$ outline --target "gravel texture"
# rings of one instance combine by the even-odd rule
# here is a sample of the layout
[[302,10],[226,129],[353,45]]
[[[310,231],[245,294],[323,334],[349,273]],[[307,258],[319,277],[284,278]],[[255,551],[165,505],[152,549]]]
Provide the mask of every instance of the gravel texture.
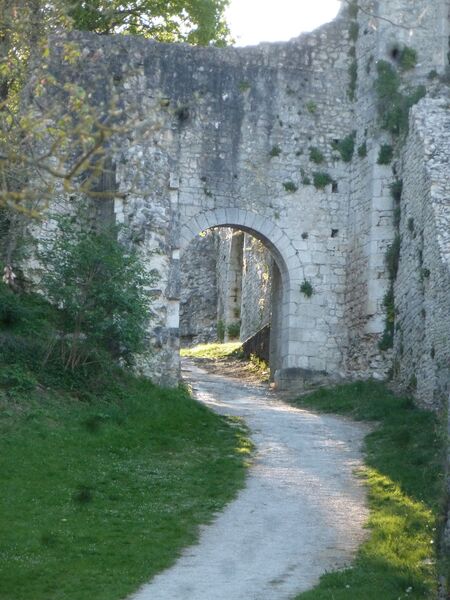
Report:
[[174,566],[158,575],[133,596],[133,600],[287,600],[315,585],[322,573],[347,566],[365,536],[364,525],[368,515],[364,487],[354,472],[361,464],[361,443],[368,430],[366,425],[327,415],[319,415],[295,408],[283,402],[265,386],[208,373],[187,360],[184,365],[185,377],[192,384],[195,397],[219,413],[243,417],[251,431],[251,436],[256,448],[253,463],[249,471],[246,486],[232,503],[209,525],[202,528],[199,543],[186,549]]

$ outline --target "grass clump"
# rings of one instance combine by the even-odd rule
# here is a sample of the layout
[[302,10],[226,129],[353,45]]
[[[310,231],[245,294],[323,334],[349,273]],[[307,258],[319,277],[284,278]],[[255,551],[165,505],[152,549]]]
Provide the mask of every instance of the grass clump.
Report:
[[245,473],[245,460],[250,448],[242,427],[210,412],[191,398],[184,388],[164,390],[120,367],[100,362],[67,370],[62,359],[53,354],[50,361],[44,361],[48,340],[53,338],[61,315],[39,296],[13,294],[0,282],[0,299],[5,299],[12,308],[0,324],[0,507],[1,598],[18,600],[45,600],[58,597],[67,600],[122,600],[158,572],[172,564],[183,546],[196,542],[199,525],[206,522],[229,501],[243,484]]
[[309,298],[313,295],[314,291],[314,289],[310,281],[305,279],[304,279],[300,286],[300,290],[303,295],[308,298]]
[[316,188],[321,190],[325,188],[326,186],[330,185],[334,182],[333,181],[331,177],[328,173],[322,172],[314,172],[313,175],[313,183]]
[[332,143],[332,148],[340,154],[343,161],[348,163],[352,161],[355,145],[356,133],[355,131],[350,134],[341,140]]
[[382,165],[388,165],[392,162],[394,151],[393,146],[389,144],[383,144],[380,148],[377,160],[377,164]]
[[376,427],[365,439],[365,464],[361,475],[367,487],[371,515],[368,524],[371,536],[360,548],[353,566],[345,570],[324,575],[314,589],[297,596],[297,600],[323,600],[331,598],[338,600],[359,599],[370,600],[407,598],[417,600],[430,600],[437,597],[437,540],[444,495],[444,437],[437,417],[433,414],[416,408],[410,399],[396,397],[381,384],[374,382],[360,382],[324,390],[294,400],[295,405],[322,412],[342,414],[355,419],[376,422]]
[[309,157],[311,161],[317,164],[320,164],[324,162],[325,158],[322,152],[316,147],[311,147]]
[[400,52],[399,57],[399,64],[400,68],[404,71],[410,70],[416,67],[418,58],[417,55],[417,51],[413,48],[406,46],[404,46]]
[[291,181],[287,181],[283,183],[283,186],[286,192],[290,193],[294,193],[298,190],[298,186],[294,183]]
[[272,157],[277,157],[281,155],[282,151],[280,147],[278,146],[273,146],[269,154],[271,158]]
[[375,84],[375,88],[378,100],[378,110],[381,127],[396,136],[408,132],[408,120],[410,108],[426,95],[426,88],[422,85],[409,89],[404,92],[400,91],[401,79],[399,75],[393,66],[389,62],[381,60],[377,64],[377,78]]

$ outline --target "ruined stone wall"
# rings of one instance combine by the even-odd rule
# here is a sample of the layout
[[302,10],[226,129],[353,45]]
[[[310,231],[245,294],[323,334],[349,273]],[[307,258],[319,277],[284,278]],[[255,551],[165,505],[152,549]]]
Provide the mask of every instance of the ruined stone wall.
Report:
[[422,405],[428,408],[438,409],[445,406],[450,396],[450,183],[448,159],[450,155],[450,115],[447,98],[438,99],[426,99],[413,109],[409,136],[404,152],[403,187],[400,228],[401,241],[398,273],[395,286],[396,327],[394,364],[393,369],[395,381],[404,389],[415,395]]
[[271,298],[272,258],[269,252],[260,241],[246,234],[244,242],[243,273],[240,317],[241,321],[241,339],[245,340],[254,334],[271,320]]
[[180,339],[183,346],[212,342],[217,341],[217,306],[218,302],[217,283],[218,237],[214,232],[209,231],[193,240],[188,250],[183,255],[180,262]]
[[[405,85],[423,82],[431,70],[443,71],[447,58],[448,0],[362,0],[364,11],[344,10],[334,22],[288,43],[262,44],[253,48],[193,48],[186,45],[166,45],[132,37],[71,34],[81,47],[82,63],[69,73],[91,87],[97,102],[107,102],[105,89],[111,90],[95,77],[99,73],[110,72],[114,93],[133,125],[117,147],[109,148],[121,197],[114,202],[115,219],[127,226],[127,242],[136,245],[145,263],[159,271],[158,285],[148,291],[153,299],[153,324],[148,336],[148,352],[142,359],[142,369],[160,383],[173,385],[177,382],[180,290],[180,261],[199,231],[218,226],[229,226],[255,236],[270,250],[277,266],[277,367],[291,376],[313,372],[334,377],[385,377],[392,363],[391,351],[382,354],[377,346],[384,329],[385,309],[382,302],[389,284],[384,256],[395,235],[393,200],[389,186],[409,165],[397,159],[389,166],[377,164],[381,144],[394,143],[389,134],[381,130],[374,87],[377,60],[396,62],[396,46],[406,44],[418,50],[418,66],[403,75]],[[346,158],[340,150],[354,140],[354,153]],[[54,62],[54,72],[61,75],[64,67]]]

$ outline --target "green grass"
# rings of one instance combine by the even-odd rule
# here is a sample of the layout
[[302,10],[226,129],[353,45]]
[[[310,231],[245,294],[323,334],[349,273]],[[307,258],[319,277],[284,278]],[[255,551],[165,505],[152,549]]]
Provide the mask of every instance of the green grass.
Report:
[[314,589],[297,596],[297,600],[396,600],[400,599],[429,600],[436,598],[438,565],[437,553],[438,535],[443,510],[444,492],[444,436],[436,416],[415,407],[410,399],[394,397],[383,385],[373,382],[360,382],[322,390],[295,400],[294,405],[318,411],[346,415],[357,420],[374,421],[374,430],[365,439],[365,466],[361,474],[367,486],[370,514],[368,525],[370,535],[360,548],[352,567],[345,570],[324,575]]
[[242,346],[241,342],[230,342],[226,343],[220,343],[200,344],[194,347],[181,349],[180,354],[183,357],[215,359],[220,359],[229,357],[233,355],[237,355]]
[[79,373],[63,373],[54,362],[42,368],[42,352],[46,331],[52,329],[52,309],[37,297],[15,298],[5,295],[12,308],[0,315],[0,361],[0,600],[122,600],[158,572],[173,563],[183,547],[196,541],[200,524],[208,522],[243,486],[250,444],[240,423],[214,414],[191,398],[185,389],[165,390],[116,368],[103,371],[99,367]]

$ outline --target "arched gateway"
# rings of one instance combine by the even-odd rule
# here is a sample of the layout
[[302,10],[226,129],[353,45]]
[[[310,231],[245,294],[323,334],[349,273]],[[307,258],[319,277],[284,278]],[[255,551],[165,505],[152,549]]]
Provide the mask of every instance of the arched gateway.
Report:
[[[271,252],[277,266],[277,301],[273,303],[274,357],[272,366],[282,387],[294,378],[300,384],[309,378],[386,377],[390,371],[404,388],[417,381],[416,396],[435,407],[448,393],[450,323],[448,319],[449,260],[448,247],[448,100],[440,98],[438,75],[448,67],[448,0],[381,1],[374,16],[370,0],[360,0],[361,10],[346,1],[335,21],[289,42],[245,48],[201,48],[180,44],[161,44],[131,36],[98,36],[74,32],[69,35],[81,49],[76,66],[64,60],[66,39],[56,41],[49,58],[49,72],[62,81],[79,81],[96,107],[120,106],[127,121],[107,150],[115,181],[114,219],[127,225],[130,239],[148,265],[159,270],[159,281],[151,293],[153,318],[148,334],[148,353],[142,357],[142,369],[158,383],[176,385],[179,373],[180,256],[199,232],[221,226],[234,227],[258,237]],[[380,66],[394,73],[405,105],[426,91],[419,85],[433,86],[433,93],[400,117],[402,129],[409,116],[409,133],[400,140],[386,126],[394,114],[380,114],[387,100],[380,96]],[[385,258],[389,248],[399,248],[397,273],[388,270]],[[407,47],[409,56],[417,56],[417,63],[407,70],[397,61]],[[387,164],[383,158],[390,146],[395,150],[393,163]],[[112,217],[105,202],[104,218]]]
[[295,312],[295,300],[298,296],[301,282],[304,276],[299,254],[285,233],[274,223],[252,212],[237,208],[205,210],[198,213],[181,226],[180,245],[180,253],[185,252],[189,244],[200,232],[219,227],[225,227],[234,228],[250,234],[260,240],[270,251],[273,257],[277,268],[273,276],[272,289],[273,297],[277,299],[272,306],[270,366],[274,380],[279,383],[285,378],[289,368],[298,366],[290,363],[289,357],[292,355],[291,346],[300,340],[294,339],[297,331],[292,325],[290,321]]

